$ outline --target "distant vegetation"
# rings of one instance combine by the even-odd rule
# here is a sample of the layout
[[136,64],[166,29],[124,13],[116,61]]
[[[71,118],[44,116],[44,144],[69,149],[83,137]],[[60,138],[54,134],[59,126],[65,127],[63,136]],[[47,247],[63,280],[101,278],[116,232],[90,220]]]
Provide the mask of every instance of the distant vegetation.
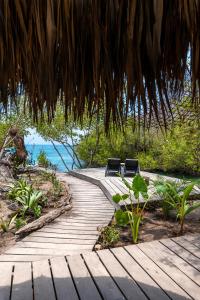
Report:
[[109,135],[105,135],[103,128],[100,124],[99,131],[99,135],[97,138],[97,130],[94,128],[89,135],[83,137],[77,147],[77,151],[80,158],[86,162],[89,166],[105,166],[108,157],[120,157],[122,161],[126,158],[139,158],[141,169],[145,170],[171,172],[185,174],[200,175],[200,122],[197,111],[193,112],[189,106],[185,105],[181,107],[183,112],[172,125],[169,131],[161,131],[161,129],[152,128],[148,130],[137,130],[133,130],[132,119],[128,120],[127,124],[123,132],[118,130],[112,130]]

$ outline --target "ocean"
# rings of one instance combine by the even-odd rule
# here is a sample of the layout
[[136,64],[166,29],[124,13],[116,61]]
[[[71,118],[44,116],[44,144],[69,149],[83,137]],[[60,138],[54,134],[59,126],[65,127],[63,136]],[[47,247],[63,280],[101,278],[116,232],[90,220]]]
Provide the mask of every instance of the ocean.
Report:
[[[34,164],[37,164],[37,158],[40,153],[40,151],[44,151],[45,152],[48,159],[53,165],[56,165],[58,171],[65,172],[67,172],[67,170],[58,154],[54,148],[53,145],[49,145],[41,144],[42,145],[36,144],[25,144],[26,148],[29,154],[29,158],[31,159]],[[56,147],[62,156],[65,163],[69,169],[70,171],[72,168],[73,161],[72,159],[63,145],[56,145]],[[71,154],[72,152],[72,151],[69,146],[68,149]],[[77,166],[74,166],[74,170],[76,167]]]

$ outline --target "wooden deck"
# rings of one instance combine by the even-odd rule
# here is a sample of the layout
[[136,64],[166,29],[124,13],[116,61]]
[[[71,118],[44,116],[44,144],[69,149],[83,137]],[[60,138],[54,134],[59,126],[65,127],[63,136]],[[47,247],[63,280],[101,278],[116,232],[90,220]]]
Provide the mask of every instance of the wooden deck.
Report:
[[[74,170],[69,172],[71,175],[81,179],[85,180],[94,184],[100,187],[101,189],[110,201],[115,207],[117,209],[121,206],[125,205],[124,204],[123,202],[119,202],[119,204],[115,204],[112,200],[112,196],[118,193],[121,194],[128,193],[128,188],[125,186],[120,177],[114,176],[105,177],[105,168],[90,168],[86,169]],[[151,173],[149,172],[145,172],[141,171],[141,175],[148,179],[150,184],[149,185],[149,201],[158,201],[162,199],[157,195],[156,194],[152,182],[158,178],[158,174]],[[193,192],[194,195],[199,195],[200,197],[200,189],[196,187],[195,188]],[[159,176],[169,180],[179,180],[179,179],[166,176],[160,176],[159,174]],[[130,177],[126,177],[125,179],[130,183],[132,182],[132,178]],[[140,197],[140,202],[144,202],[144,198]],[[135,202],[134,197],[135,196],[132,196],[133,202]]]
[[105,226],[110,222],[114,212],[114,208],[110,203],[100,188],[90,183],[65,174],[60,174],[60,180],[65,181],[69,184],[72,195],[72,201],[73,207],[70,213],[60,216],[53,222],[30,234],[22,240],[16,243],[16,245],[7,250],[3,255],[0,255],[0,262],[9,262],[13,261],[18,262],[39,260],[56,256],[78,254],[92,250],[99,235],[98,227]]
[[172,299],[176,300],[193,299],[200,300],[200,235],[194,235],[152,242],[100,251],[96,252],[89,252],[81,255],[69,256],[63,256],[30,263],[0,263],[0,300],[77,300],[101,300],[99,299],[116,300],[126,299],[133,300],[143,300],[147,299],[158,300]]

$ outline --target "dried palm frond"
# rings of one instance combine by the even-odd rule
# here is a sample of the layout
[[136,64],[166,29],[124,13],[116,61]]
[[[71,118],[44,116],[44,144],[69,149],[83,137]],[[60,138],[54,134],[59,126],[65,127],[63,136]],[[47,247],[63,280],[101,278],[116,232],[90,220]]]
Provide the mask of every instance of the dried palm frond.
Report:
[[[35,119],[41,116],[44,109],[48,112],[49,120],[53,118],[57,101],[61,100],[65,106],[66,116],[73,112],[74,119],[81,118],[86,110],[92,116],[93,110],[105,109],[105,127],[108,128],[111,119],[117,125],[132,111],[135,117],[154,115],[159,122],[161,110],[164,125],[167,121],[167,115],[170,111],[170,99],[176,94],[183,90],[186,71],[188,67],[188,60],[191,60],[191,78],[186,80],[191,80],[194,96],[199,91],[200,77],[200,0],[50,0],[0,0],[0,102],[7,106],[8,100],[13,99],[21,92],[26,94],[30,105],[30,109]],[[194,104],[198,105],[199,98],[192,97]]]

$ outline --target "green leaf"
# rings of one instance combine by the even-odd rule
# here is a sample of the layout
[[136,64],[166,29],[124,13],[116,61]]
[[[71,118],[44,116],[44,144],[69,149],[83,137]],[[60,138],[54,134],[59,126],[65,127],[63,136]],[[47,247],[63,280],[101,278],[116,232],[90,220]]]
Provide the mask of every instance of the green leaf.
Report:
[[148,198],[148,193],[141,192],[142,196],[144,199],[145,200],[149,199]]
[[123,183],[124,183],[129,190],[132,190],[132,187],[131,186],[126,179],[122,178]]
[[122,199],[122,196],[119,194],[117,194],[113,196],[112,199],[115,203],[119,203]]
[[126,210],[125,212],[121,210],[119,210],[115,212],[115,219],[118,225],[123,226],[127,225],[129,222],[129,218],[128,213]]
[[122,199],[125,200],[129,198],[129,194],[124,194],[123,196],[122,194]]
[[186,200],[187,200],[189,196],[193,189],[194,185],[194,183],[193,183],[189,185],[184,189],[183,194],[183,199]]
[[200,207],[200,202],[196,203],[195,203],[191,206],[185,211],[185,215],[189,214],[190,213],[194,210]]
[[135,198],[138,199],[139,197],[139,193],[143,194],[147,194],[147,185],[144,179],[141,175],[137,174],[134,178],[132,182],[132,189],[134,192]]

